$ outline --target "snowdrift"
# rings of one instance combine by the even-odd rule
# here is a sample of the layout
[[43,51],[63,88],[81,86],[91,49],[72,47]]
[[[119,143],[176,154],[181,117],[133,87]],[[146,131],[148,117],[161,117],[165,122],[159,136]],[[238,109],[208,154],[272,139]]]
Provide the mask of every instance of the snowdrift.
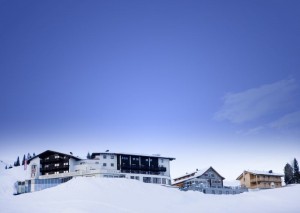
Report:
[[14,196],[10,194],[3,194],[11,191],[6,189],[13,186],[5,185],[14,181],[22,172],[19,168],[10,170],[2,171],[0,175],[1,191],[0,199],[1,209],[1,213],[44,212],[42,213],[62,212],[83,213],[85,212],[126,213],[163,213],[169,213],[216,212],[299,212],[300,204],[298,200],[298,196],[300,192],[300,185],[295,185],[278,189],[267,190],[245,193],[237,195],[210,195],[192,191],[182,192],[174,188],[159,186],[161,185],[147,184],[135,180],[123,179],[114,179],[90,177],[75,178],[66,183],[60,185],[56,187],[37,192]]

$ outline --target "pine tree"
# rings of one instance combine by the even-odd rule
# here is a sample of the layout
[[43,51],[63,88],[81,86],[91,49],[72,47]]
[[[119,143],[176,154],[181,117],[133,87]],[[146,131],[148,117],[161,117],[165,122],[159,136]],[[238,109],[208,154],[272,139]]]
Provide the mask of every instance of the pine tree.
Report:
[[292,184],[294,181],[293,173],[293,169],[291,165],[288,163],[287,163],[284,168],[284,180],[286,184]]
[[20,166],[20,164],[19,155],[16,162],[16,166]]
[[22,165],[26,164],[25,163],[25,154],[24,154],[22,162]]
[[88,151],[87,158],[87,159],[91,159],[91,156],[89,152]]
[[8,168],[6,164],[5,169],[7,169]]
[[33,153],[33,157],[37,156],[35,155],[37,154]]
[[293,175],[294,183],[300,183],[300,179],[299,166],[297,161],[296,158],[294,158],[293,163],[293,170],[294,168]]
[[28,153],[27,158],[28,159],[32,158],[31,157],[30,153]]

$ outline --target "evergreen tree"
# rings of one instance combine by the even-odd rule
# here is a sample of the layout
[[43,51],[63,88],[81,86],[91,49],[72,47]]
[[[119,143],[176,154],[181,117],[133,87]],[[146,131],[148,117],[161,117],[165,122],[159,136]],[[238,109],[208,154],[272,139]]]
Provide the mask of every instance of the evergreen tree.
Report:
[[26,164],[25,163],[25,154],[24,154],[22,162],[22,165]]
[[300,183],[300,179],[299,166],[297,161],[296,158],[294,158],[293,163],[293,170],[294,168],[293,175],[294,183]]
[[88,151],[87,158],[87,159],[91,159],[91,156],[89,152]]
[[20,164],[19,155],[16,162],[16,166],[20,166]]
[[5,169],[7,169],[8,168],[6,164]]
[[33,153],[33,157],[37,156],[35,155],[37,154]]
[[31,157],[30,153],[28,153],[27,158],[28,159],[32,158]]
[[284,180],[287,185],[290,184],[292,184],[294,181],[293,173],[293,169],[291,165],[288,163],[287,163],[284,168]]

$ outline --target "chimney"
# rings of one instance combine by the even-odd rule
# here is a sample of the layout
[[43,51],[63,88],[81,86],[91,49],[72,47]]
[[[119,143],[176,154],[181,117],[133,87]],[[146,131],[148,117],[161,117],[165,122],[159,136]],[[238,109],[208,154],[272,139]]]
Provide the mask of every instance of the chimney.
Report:
[[273,171],[271,170],[269,170],[269,173],[273,173]]

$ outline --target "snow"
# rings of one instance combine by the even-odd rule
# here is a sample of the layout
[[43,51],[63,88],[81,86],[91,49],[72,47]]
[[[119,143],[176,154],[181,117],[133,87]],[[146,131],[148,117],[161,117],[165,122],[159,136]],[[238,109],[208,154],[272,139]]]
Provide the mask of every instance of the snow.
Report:
[[183,212],[187,213],[202,212],[287,212],[291,213],[295,212],[299,212],[300,204],[298,200],[298,196],[300,192],[300,185],[294,185],[277,189],[264,190],[234,195],[210,195],[192,191],[182,192],[175,188],[165,187],[159,185],[143,183],[135,180],[125,179],[114,179],[91,177],[82,177],[73,179],[66,183],[42,191],[14,196],[11,194],[14,181],[23,177],[25,173],[22,167],[6,170],[0,170],[0,213],[6,213],[41,212],[45,213],[60,212],[66,213],[70,212],[75,213],[94,212],[117,213],[160,213],[164,212],[169,213],[178,213]]
[[261,171],[251,170],[247,170],[245,171],[253,174],[261,175],[276,176],[283,176],[283,174],[275,173],[271,172],[273,173],[269,173],[268,171]]

